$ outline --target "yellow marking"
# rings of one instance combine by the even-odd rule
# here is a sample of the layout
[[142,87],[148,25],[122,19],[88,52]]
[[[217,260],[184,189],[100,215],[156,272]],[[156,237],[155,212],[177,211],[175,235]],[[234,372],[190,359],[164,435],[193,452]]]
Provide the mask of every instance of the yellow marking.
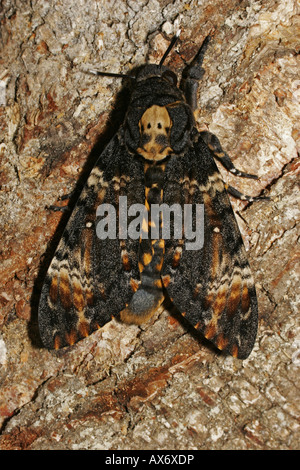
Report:
[[221,236],[219,232],[214,232],[212,242],[213,246],[212,247],[213,252],[212,256],[212,260],[211,267],[212,265],[211,272],[211,276],[214,280],[216,278],[220,268],[220,246],[222,242],[222,240]]
[[128,306],[120,312],[120,319],[125,323],[130,324],[134,324],[139,325],[145,322],[153,316],[156,312],[164,300],[164,296],[161,292],[161,296],[158,300],[155,306],[149,310],[144,312],[144,313],[138,315],[132,312]]
[[242,311],[245,313],[249,310],[250,306],[250,297],[249,292],[247,286],[244,285],[243,287],[242,294],[241,303],[242,301]]
[[82,312],[84,308],[85,305],[83,293],[81,284],[80,283],[77,279],[73,279],[73,302],[75,307],[78,312]]
[[91,306],[92,304],[93,306],[94,300],[94,296],[92,291],[91,288],[86,288],[85,293],[86,297],[86,301],[87,305]]
[[204,306],[207,310],[211,305],[214,297],[214,294],[211,292],[210,291],[206,297],[205,297],[204,302]]
[[203,192],[203,197],[205,198],[205,202],[209,203],[210,201],[210,196],[214,197],[217,192],[223,192],[224,190],[224,183],[220,176],[217,172],[216,172],[211,175],[208,176],[208,180],[206,184],[202,185],[199,185],[199,189]]
[[162,277],[162,281],[165,288],[167,288],[170,283],[171,279],[169,275],[166,275]]
[[232,281],[232,283],[230,289],[230,294],[228,300],[228,312],[230,315],[234,315],[236,313],[240,299],[241,293],[241,279],[240,275],[235,275]]
[[164,261],[163,256],[158,264],[157,262],[157,265],[155,266],[155,270],[159,272],[161,271],[163,264]]
[[216,325],[212,322],[210,323],[209,323],[205,330],[204,335],[207,339],[212,339],[216,334]]
[[217,157],[221,158],[225,156],[224,152],[214,152]]
[[69,277],[67,272],[65,268],[61,270],[59,287],[61,303],[65,309],[70,309],[72,305],[72,303],[70,285]]
[[87,181],[88,188],[89,187],[93,186],[96,187],[103,176],[103,174],[101,171],[100,172],[96,166],[92,171]]
[[180,257],[181,259],[182,249],[177,249],[176,248],[175,253],[173,257],[172,263],[172,267],[177,267],[179,265]]
[[233,357],[237,358],[238,356],[238,346],[236,345],[234,345],[231,350],[231,353]]
[[130,285],[133,292],[136,292],[137,291],[139,286],[139,282],[135,280],[132,277],[130,280]]
[[106,191],[106,190],[107,189],[103,188],[101,189],[100,189],[97,195],[97,204],[96,204],[97,206],[101,204],[102,204],[103,201],[105,197]]
[[196,109],[193,114],[194,114],[195,121],[197,122],[200,117],[200,110],[198,109]]
[[125,271],[130,271],[131,269],[131,267],[128,255],[129,254],[125,253],[122,256],[122,263]]
[[227,286],[221,286],[218,291],[217,294],[213,307],[213,320],[217,321],[218,318],[224,310],[226,305],[226,302]]
[[216,341],[216,346],[221,350],[222,350],[226,347],[228,343],[228,339],[221,333],[217,336]]
[[214,302],[213,301],[214,296],[213,292],[209,293],[205,300],[205,304],[206,308],[211,307],[212,309],[212,315],[211,319],[206,328],[204,334],[207,339],[212,339],[217,333],[217,329],[218,321],[224,310],[226,305],[227,286],[226,285],[219,287]]
[[121,321],[127,324],[134,324],[139,325],[145,322],[152,317],[155,312],[157,308],[152,311],[148,312],[143,315],[137,315],[131,312],[131,310],[127,307],[120,312],[120,317]]
[[147,266],[152,260],[152,253],[144,253],[143,256],[143,262],[144,266]]
[[148,233],[148,223],[146,219],[144,218],[143,217],[142,226],[142,231],[146,233]]
[[61,340],[60,342],[60,338],[57,333],[54,339],[54,349],[58,350],[59,348],[60,350]]
[[66,340],[68,344],[72,346],[73,345],[74,345],[77,339],[77,334],[75,330],[73,330],[68,334],[67,332],[66,336]]
[[158,242],[158,247],[161,248],[165,248],[165,240],[164,239],[160,239]]
[[89,324],[86,322],[80,322],[78,326],[79,334],[80,332],[81,337],[85,337],[89,336]]
[[84,238],[83,244],[85,248],[84,252],[83,261],[85,269],[86,274],[90,273],[91,269],[91,253],[93,242],[93,232],[90,230],[84,230],[83,234]]
[[154,281],[154,285],[159,288],[162,288],[162,280],[160,279],[158,279]]
[[49,292],[50,298],[53,303],[55,303],[57,302],[58,292],[58,278],[56,273],[55,275],[52,279]]
[[182,104],[182,101],[178,100],[176,101],[175,101],[171,103],[168,104],[167,107],[168,108],[174,109],[175,108]]
[[144,266],[139,260],[138,264],[139,272],[142,273],[144,269]]
[[141,136],[146,135],[149,140],[142,147],[137,149],[137,152],[142,155],[146,160],[159,161],[163,159],[172,152],[172,148],[169,145],[170,130],[172,126],[172,122],[166,107],[163,106],[153,105],[145,111],[139,122],[139,128]]

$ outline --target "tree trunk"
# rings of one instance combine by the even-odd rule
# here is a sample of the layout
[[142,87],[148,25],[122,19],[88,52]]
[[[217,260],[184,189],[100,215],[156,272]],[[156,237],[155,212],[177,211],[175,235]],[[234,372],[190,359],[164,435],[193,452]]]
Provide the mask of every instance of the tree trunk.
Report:
[[[297,393],[300,359],[300,344],[297,295],[299,284],[299,252],[297,248],[299,205],[297,182],[299,163],[297,156],[300,132],[299,83],[299,8],[296,1],[259,1],[216,0],[209,2],[183,0],[115,1],[52,1],[4,0],[1,23],[2,53],[0,76],[1,167],[0,182],[1,227],[0,350],[0,449],[295,449],[299,447]],[[94,76],[86,72],[90,67],[122,74],[145,62],[158,63],[172,36],[180,28],[180,40],[168,58],[168,66],[178,73],[194,56],[208,32],[212,37],[204,62],[205,74],[201,82],[198,99],[200,111],[197,125],[216,134],[238,169],[259,175],[258,181],[239,179],[221,169],[224,180],[244,193],[256,196],[263,192],[271,198],[250,204],[232,199],[256,282],[259,305],[259,329],[255,348],[247,360],[242,361],[218,352],[199,336],[188,330],[166,310],[141,327],[124,325],[114,320],[73,347],[54,352],[42,348],[37,327],[37,305],[42,281],[66,222],[66,214],[49,210],[48,206],[60,204],[59,197],[80,188],[97,157],[123,120],[126,99],[120,79]]]

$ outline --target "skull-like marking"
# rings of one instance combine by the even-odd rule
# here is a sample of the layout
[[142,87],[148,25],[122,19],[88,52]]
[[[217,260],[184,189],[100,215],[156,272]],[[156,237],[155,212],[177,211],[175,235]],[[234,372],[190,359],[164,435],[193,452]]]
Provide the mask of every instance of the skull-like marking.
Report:
[[153,105],[144,112],[139,122],[140,138],[140,147],[136,150],[140,154],[147,160],[158,161],[162,160],[172,152],[172,148],[170,146],[170,131],[172,126],[172,122],[166,107],[155,105]]

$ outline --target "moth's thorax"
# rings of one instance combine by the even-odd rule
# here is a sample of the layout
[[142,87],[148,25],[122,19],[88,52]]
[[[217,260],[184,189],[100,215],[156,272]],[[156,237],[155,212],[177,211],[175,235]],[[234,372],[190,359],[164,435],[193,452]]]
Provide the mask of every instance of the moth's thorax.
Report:
[[151,107],[146,110],[139,121],[140,145],[136,151],[147,160],[154,161],[160,161],[172,153],[172,149],[170,145],[170,135],[172,124],[170,116],[165,106],[152,105]]
[[124,131],[125,144],[130,152],[140,155],[148,161],[162,161],[171,154],[180,154],[186,150],[191,145],[191,132],[194,126],[194,120],[193,111],[187,103],[182,92],[176,85],[175,74],[167,69],[159,74],[159,70],[158,66],[147,66],[138,78],[132,93],[130,102],[124,125]]
[[174,72],[173,72],[165,66],[160,66],[156,64],[148,64],[143,66],[139,69],[139,70],[136,76],[136,81],[139,82],[144,80],[148,80],[149,78],[158,77],[160,78],[165,76],[169,76],[170,73],[173,73],[175,76]]

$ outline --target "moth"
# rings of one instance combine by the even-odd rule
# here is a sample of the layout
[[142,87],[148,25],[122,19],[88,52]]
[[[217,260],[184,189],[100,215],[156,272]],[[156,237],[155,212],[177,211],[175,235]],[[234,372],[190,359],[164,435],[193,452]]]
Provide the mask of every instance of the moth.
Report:
[[[186,320],[217,347],[240,359],[244,359],[251,353],[257,333],[258,313],[255,287],[243,243],[228,194],[252,201],[256,199],[242,194],[222,181],[214,159],[218,159],[227,170],[240,177],[258,178],[254,175],[237,170],[215,136],[208,131],[200,132],[196,129],[197,93],[199,82],[204,73],[202,65],[210,36],[206,37],[198,53],[182,74],[182,79],[178,87],[176,74],[162,64],[178,37],[178,33],[173,39],[159,64],[147,64],[140,68],[132,78],[132,90],[129,105],[123,124],[102,153],[90,174],[68,222],[47,273],[40,296],[38,319],[41,338],[45,347],[58,349],[73,344],[108,322],[114,317],[121,322],[140,324],[151,317],[168,297]],[[160,235],[164,225],[164,217],[161,213],[154,221],[151,210],[161,204],[204,208],[202,229],[203,241],[200,249],[187,249],[187,229],[183,223],[181,235],[164,238]],[[112,207],[114,218],[107,216],[107,225],[120,226],[122,216],[118,202],[125,196],[128,208],[140,203],[145,208],[140,224],[140,237],[113,236],[100,238],[97,234],[97,223],[100,208]],[[197,225],[197,214],[194,210],[190,216],[192,227]],[[149,235],[155,227],[158,231],[154,238]]]

